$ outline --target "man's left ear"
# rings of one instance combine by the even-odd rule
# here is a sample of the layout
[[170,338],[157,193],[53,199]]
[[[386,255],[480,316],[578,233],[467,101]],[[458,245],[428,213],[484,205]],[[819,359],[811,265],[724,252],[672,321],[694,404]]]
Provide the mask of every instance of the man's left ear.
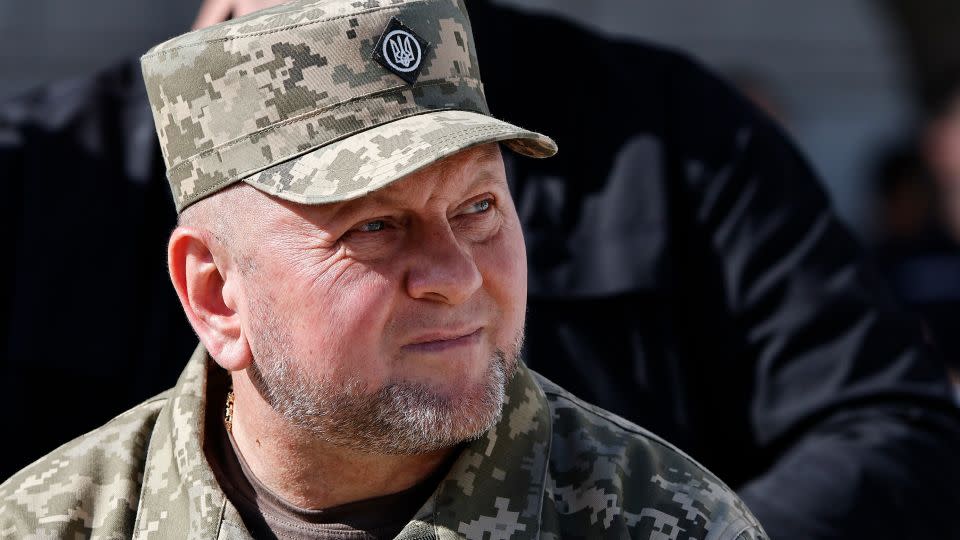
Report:
[[229,273],[229,255],[222,252],[198,230],[190,227],[180,226],[173,231],[168,246],[168,262],[171,279],[189,321],[205,348],[218,364],[229,371],[245,370],[252,362],[252,355],[243,326],[239,308],[243,301],[239,278]]

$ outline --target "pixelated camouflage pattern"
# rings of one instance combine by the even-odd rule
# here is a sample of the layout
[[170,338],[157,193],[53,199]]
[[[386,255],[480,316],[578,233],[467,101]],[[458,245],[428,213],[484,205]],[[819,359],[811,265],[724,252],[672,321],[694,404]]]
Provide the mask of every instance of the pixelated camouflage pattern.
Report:
[[[277,166],[290,170],[289,160],[309,154],[322,163],[336,163],[340,155],[326,156],[329,144],[340,141],[344,160],[352,160],[346,152],[368,149],[358,176],[379,178],[380,186],[399,177],[384,173],[377,154],[384,146],[373,139],[404,140],[405,128],[393,122],[419,115],[431,116],[441,111],[467,111],[480,114],[464,127],[463,140],[476,139],[478,122],[487,119],[495,136],[517,152],[536,157],[551,156],[557,148],[551,139],[493,119],[488,116],[470,25],[461,2],[454,0],[299,0],[180,36],[158,45],[142,57],[141,64],[167,172],[178,210],[232,183]],[[412,86],[373,59],[373,48],[394,16],[430,44],[418,79]],[[348,178],[344,170],[318,169],[315,173],[299,175],[297,191],[281,191],[276,194],[327,201],[356,196],[348,189],[329,186],[336,179]],[[403,156],[415,156],[421,167],[430,163],[429,145],[413,149],[391,149],[393,169],[405,169]],[[448,116],[441,135],[449,145],[459,137]]]
[[[435,492],[397,537],[403,539],[458,539],[481,540],[587,538],[640,538],[658,540],[766,540],[764,530],[735,494],[696,462],[650,433],[614,415],[584,403],[521,365],[507,390],[508,399],[500,422],[481,438],[467,445]],[[59,448],[0,485],[0,538],[35,539],[63,538],[206,539],[250,539],[239,513],[220,489],[202,450],[208,377],[227,377],[199,347],[174,389],[140,405],[98,429]],[[221,410],[223,402],[208,404]]]
[[329,144],[320,152],[314,152],[247,177],[243,181],[271,194],[300,203],[313,204],[346,200],[359,197],[380,188],[437,160],[476,144],[511,139],[521,132],[514,126],[477,113],[464,111],[442,111],[434,113],[410,117],[393,122],[388,130],[380,130],[371,137],[353,137]]

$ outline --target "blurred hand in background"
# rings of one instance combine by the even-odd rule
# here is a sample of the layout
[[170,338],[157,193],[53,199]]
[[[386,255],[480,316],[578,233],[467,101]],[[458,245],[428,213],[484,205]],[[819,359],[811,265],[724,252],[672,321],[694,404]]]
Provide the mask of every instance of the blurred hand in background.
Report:
[[240,17],[255,11],[283,3],[281,0],[204,0],[192,28],[198,29],[213,25],[231,18]]

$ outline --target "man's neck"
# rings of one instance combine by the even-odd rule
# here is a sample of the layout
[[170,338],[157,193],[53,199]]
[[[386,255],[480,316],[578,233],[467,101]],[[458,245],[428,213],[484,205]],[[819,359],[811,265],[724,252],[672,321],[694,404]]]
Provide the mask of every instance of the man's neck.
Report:
[[264,402],[245,376],[234,374],[234,407],[232,423],[232,432],[236,445],[250,469],[259,481],[275,494],[296,507],[307,509],[323,509],[400,492],[410,488],[425,480],[442,465],[455,449],[451,448],[428,454],[402,455],[367,453],[331,445],[292,425]]

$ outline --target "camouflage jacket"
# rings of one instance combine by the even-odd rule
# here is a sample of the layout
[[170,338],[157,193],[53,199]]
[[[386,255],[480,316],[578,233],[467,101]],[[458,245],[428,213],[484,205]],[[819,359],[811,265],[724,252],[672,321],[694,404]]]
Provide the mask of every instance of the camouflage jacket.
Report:
[[[483,437],[465,448],[444,480],[398,536],[405,539],[636,538],[669,540],[695,538],[746,540],[767,538],[759,524],[734,493],[704,468],[661,439],[616,416],[585,403],[522,366],[508,388],[508,401],[501,421]],[[35,538],[236,539],[251,538],[238,513],[218,485],[202,450],[208,378],[225,376],[199,347],[174,388],[124,413],[102,427],[61,447],[0,484],[0,538]]]

